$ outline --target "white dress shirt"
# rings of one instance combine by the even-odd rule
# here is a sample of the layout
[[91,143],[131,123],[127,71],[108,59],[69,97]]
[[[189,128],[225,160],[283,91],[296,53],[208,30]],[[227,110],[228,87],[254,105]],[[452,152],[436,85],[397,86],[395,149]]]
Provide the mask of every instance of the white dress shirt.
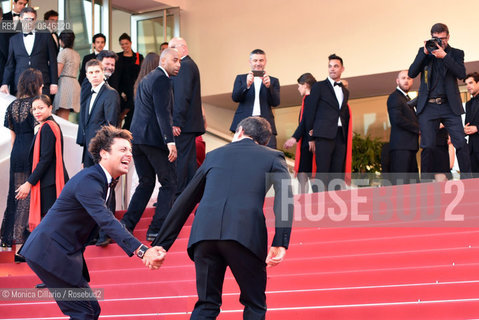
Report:
[[96,87],[91,90],[95,92],[92,94],[89,107],[89,113],[87,114],[90,114],[95,101],[98,94],[102,87],[105,83],[105,81],[103,81]]
[[262,81],[263,80],[262,77],[254,77],[254,81],[255,97],[253,108],[252,116],[261,116],[260,101],[260,97],[259,97]]
[[[109,185],[111,183],[112,179],[112,177],[108,171],[100,164],[100,166],[103,170],[106,176],[107,180],[107,184]],[[110,193],[110,189],[109,186],[107,190],[107,194],[105,200],[105,202],[108,198]]]
[[35,38],[35,32],[33,29],[32,34],[33,35],[28,35],[26,36],[24,35],[23,39],[25,47],[26,50],[29,56],[31,55],[33,49]]

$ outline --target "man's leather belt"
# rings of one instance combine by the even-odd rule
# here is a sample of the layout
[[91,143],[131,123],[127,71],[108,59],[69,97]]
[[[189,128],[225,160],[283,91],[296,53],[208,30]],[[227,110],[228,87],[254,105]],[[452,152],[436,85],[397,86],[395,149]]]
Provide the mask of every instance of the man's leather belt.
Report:
[[447,103],[447,98],[443,98],[440,97],[436,98],[432,98],[428,99],[428,103],[441,104]]

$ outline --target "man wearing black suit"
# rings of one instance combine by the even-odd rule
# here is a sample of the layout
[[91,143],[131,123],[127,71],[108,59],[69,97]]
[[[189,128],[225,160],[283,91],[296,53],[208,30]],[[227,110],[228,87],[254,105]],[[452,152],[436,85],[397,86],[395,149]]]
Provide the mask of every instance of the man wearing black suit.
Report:
[[81,106],[78,124],[78,130],[76,143],[83,147],[82,163],[84,167],[88,167],[94,165],[93,159],[88,150],[88,146],[91,140],[102,126],[110,124],[116,126],[118,123],[118,119],[120,108],[120,99],[118,93],[104,81],[103,66],[97,59],[91,60],[87,63],[87,78],[91,85],[91,90],[85,90],[85,85],[82,89],[81,96]]
[[2,15],[2,21],[13,23],[7,27],[3,28],[3,24],[0,36],[0,81],[3,80],[4,69],[8,58],[9,46],[9,41],[12,36],[15,35],[15,30],[21,31],[21,24],[17,24],[20,20],[20,14],[23,9],[28,4],[28,0],[14,0],[13,2],[12,11],[6,13]]
[[189,55],[187,43],[184,39],[175,37],[169,41],[169,47],[177,49],[181,58],[181,67],[176,77],[172,77],[174,96],[173,119],[173,131],[178,152],[178,156],[176,164],[177,168],[177,177],[178,181],[177,194],[181,193],[192,178],[197,169],[196,156],[196,136],[202,135],[205,131],[202,109],[200,81],[200,75],[197,65]]
[[396,90],[389,95],[387,102],[387,106],[391,128],[389,150],[390,163],[389,172],[392,173],[391,180],[394,184],[400,183],[399,178],[404,183],[412,182],[411,179],[417,179],[418,167],[416,158],[416,154],[419,149],[418,138],[419,140],[419,126],[414,108],[407,103],[411,100],[408,93],[413,84],[413,80],[408,75],[408,71],[403,69],[398,75],[396,80],[397,86]]
[[[341,75],[344,70],[343,60],[338,55],[333,54],[328,57],[329,62],[328,67],[328,71],[329,75],[327,79],[316,83],[312,86],[310,95],[311,109],[312,114],[306,116],[314,120],[309,123],[307,130],[311,136],[310,143],[311,149],[315,152],[317,172],[326,189],[334,187],[328,184],[334,178],[344,179],[345,166],[346,160],[346,143],[348,135],[349,125],[350,114],[349,113],[348,103],[349,91],[346,89],[341,81]],[[321,191],[323,186],[319,186]]]
[[251,69],[250,73],[237,75],[235,81],[232,96],[233,101],[238,102],[239,104],[230,127],[230,132],[235,132],[238,124],[242,120],[250,116],[259,116],[265,118],[271,125],[273,135],[269,141],[268,146],[274,149],[276,148],[276,137],[277,133],[272,108],[280,105],[280,84],[277,78],[270,76],[265,72],[266,60],[266,56],[264,51],[260,49],[255,49],[250,54],[249,62]]
[[82,85],[86,76],[86,63],[92,59],[96,59],[98,54],[102,51],[105,46],[106,42],[106,36],[101,33],[98,33],[93,36],[92,40],[92,44],[94,51],[94,52],[85,56],[84,56],[80,70],[79,77],[79,81],[80,85]]
[[[18,81],[22,72],[29,68],[37,69],[42,72],[44,88],[43,86],[43,94],[52,95],[56,94],[57,90],[58,75],[57,70],[57,58],[55,45],[50,33],[40,32],[34,29],[37,15],[36,11],[32,7],[27,7],[22,10],[20,19],[22,23],[23,33],[18,33],[11,37],[9,41],[9,46],[8,59],[5,67],[2,84],[0,88],[0,92],[15,94]],[[10,92],[8,87],[10,84]]]
[[465,134],[469,136],[468,142],[471,162],[471,167],[474,177],[479,177],[479,132],[478,134],[479,120],[479,73],[473,72],[474,73],[467,74],[464,81],[467,89],[471,96],[471,98],[466,104],[466,113],[464,130]]
[[133,230],[140,219],[153,192],[157,176],[161,186],[158,193],[157,204],[154,216],[147,232],[147,240],[153,241],[161,227],[172,205],[175,198],[177,182],[175,163],[177,155],[172,125],[173,93],[172,84],[169,77],[177,75],[180,68],[180,59],[177,49],[167,48],[162,53],[160,57],[160,66],[142,79],[137,88],[135,103],[135,111],[130,129],[133,135],[133,155],[135,166],[139,179],[139,183],[132,197],[127,211],[121,220],[129,230]]
[[99,226],[105,229],[122,249],[130,256],[135,254],[142,259],[145,265],[151,269],[157,269],[161,264],[165,255],[163,249],[158,247],[150,248],[144,245],[126,230],[106,207],[105,202],[113,186],[120,176],[128,172],[128,166],[132,159],[131,148],[131,134],[127,131],[108,126],[101,129],[90,144],[90,152],[94,156],[96,165],[84,169],[72,178],[64,187],[56,202],[29,237],[20,252],[25,257],[28,264],[31,268],[52,292],[61,293],[60,298],[65,293],[81,290],[94,300],[63,301],[57,300],[58,305],[64,314],[69,316],[73,319],[98,319],[100,312],[100,307],[89,286],[90,278],[83,254],[90,237]]
[[[245,307],[243,319],[264,319],[266,311],[266,266],[275,266],[283,260],[289,244],[294,206],[282,202],[292,197],[290,179],[283,153],[265,147],[271,135],[271,128],[267,120],[260,117],[248,117],[240,122],[232,143],[210,152],[190,183],[176,201],[156,239],[152,245],[159,245],[168,250],[175,240],[188,217],[198,203],[188,245],[188,254],[195,264],[198,299],[190,319],[216,319],[220,311],[222,290],[226,267],[230,268],[241,290],[240,301]],[[275,191],[274,209],[275,217],[275,232],[271,247],[268,252],[268,236],[263,209],[265,195],[272,184]]]
[[421,154],[421,168],[422,178],[433,178],[429,175],[434,172],[434,162],[433,149],[436,144],[436,136],[441,121],[449,133],[452,143],[455,148],[462,177],[469,177],[471,170],[471,165],[461,117],[464,111],[458,86],[457,79],[465,79],[464,51],[453,48],[448,45],[449,31],[445,24],[437,23],[431,27],[431,36],[440,39],[440,45],[436,39],[436,50],[428,50],[425,42],[424,47],[419,48],[417,55],[408,72],[410,77],[414,78],[421,72],[421,83],[418,96],[417,112],[421,135],[421,146],[423,150]]
[[58,54],[60,47],[59,42],[59,38],[57,32],[56,33],[58,26],[58,14],[59,13],[54,10],[50,10],[44,13],[44,21],[47,25],[47,30],[50,32],[55,44],[57,53]]

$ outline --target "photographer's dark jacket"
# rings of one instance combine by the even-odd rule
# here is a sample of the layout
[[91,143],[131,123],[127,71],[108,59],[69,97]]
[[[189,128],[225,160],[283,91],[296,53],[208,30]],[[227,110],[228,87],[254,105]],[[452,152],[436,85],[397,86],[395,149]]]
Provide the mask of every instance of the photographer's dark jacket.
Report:
[[[445,70],[444,79],[444,86],[447,99],[453,113],[457,115],[460,115],[464,113],[464,109],[462,103],[458,86],[457,79],[464,79],[466,73],[464,63],[464,51],[447,46],[445,50],[447,56],[443,57]],[[421,113],[427,103],[431,89],[432,77],[431,73],[432,69],[433,59],[438,59],[431,55],[426,55],[422,46],[418,51],[418,53],[408,72],[409,77],[414,78],[421,72],[421,82],[418,97],[417,114]]]

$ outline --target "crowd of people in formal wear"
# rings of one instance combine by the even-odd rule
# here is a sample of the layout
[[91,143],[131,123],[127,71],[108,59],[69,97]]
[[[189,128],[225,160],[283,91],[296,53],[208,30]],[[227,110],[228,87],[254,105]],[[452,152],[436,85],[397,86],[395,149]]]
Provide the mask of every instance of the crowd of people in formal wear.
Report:
[[[192,210],[199,203],[188,249],[197,269],[199,299],[193,315],[215,317],[221,304],[221,287],[226,267],[230,267],[241,288],[247,318],[262,319],[266,310],[265,297],[266,265],[274,266],[281,262],[288,246],[291,229],[292,207],[280,216],[286,219],[277,224],[272,247],[268,252],[262,206],[267,189],[273,184],[278,198],[284,186],[281,181],[289,177],[283,153],[277,150],[277,132],[272,108],[280,106],[280,82],[266,71],[266,53],[258,48],[249,53],[250,72],[236,76],[231,97],[238,104],[230,129],[235,135],[232,143],[205,156],[201,135],[205,133],[206,125],[201,99],[200,71],[189,54],[187,42],[178,36],[162,44],[159,53],[149,53],[145,56],[132,50],[131,38],[125,33],[119,37],[121,53],[105,50],[106,36],[100,33],[92,37],[93,52],[82,58],[74,49],[75,35],[72,30],[35,30],[36,12],[25,0],[14,0],[12,12],[3,14],[3,20],[18,21],[15,33],[0,32],[0,92],[16,95],[17,99],[8,106],[4,124],[13,133],[8,200],[1,228],[1,247],[7,250],[16,244],[25,244],[15,256],[17,262],[27,261],[47,287],[70,286],[89,289],[89,278],[82,252],[88,243],[106,247],[113,239],[130,255],[137,254],[150,269],[158,268]],[[388,98],[387,105],[391,126],[388,171],[402,174],[392,183],[408,183],[418,175],[417,154],[421,134],[421,171],[425,180],[435,173],[448,171],[449,158],[442,163],[438,161],[444,148],[437,147],[446,138],[454,146],[462,175],[466,178],[479,171],[479,116],[476,96],[479,92],[479,73],[466,74],[463,51],[448,46],[449,32],[445,24],[435,24],[430,31],[438,46],[432,50],[424,44],[409,69],[398,73],[397,88]],[[352,118],[347,81],[341,78],[344,68],[343,58],[332,53],[328,58],[328,78],[318,82],[311,73],[304,73],[297,80],[302,101],[297,128],[283,146],[287,149],[297,144],[294,170],[298,178],[301,192],[308,192],[310,183],[314,192],[341,188],[351,170],[352,152]],[[81,162],[84,169],[70,180],[63,161],[63,135],[52,114],[68,120],[72,111],[78,114],[77,144],[83,148]],[[126,173],[132,159],[140,181],[121,220],[115,220],[115,187],[118,177]],[[154,191],[156,180],[161,182],[154,215],[145,237],[154,243],[152,248],[143,245],[132,235]],[[100,312],[98,302],[85,306],[67,302],[58,302],[63,312],[72,315],[90,312],[96,320]],[[462,124],[461,116],[464,112],[457,83],[458,78],[465,81],[467,89],[473,97],[466,105],[466,125]],[[46,246],[51,241],[67,241],[68,257],[49,260],[43,257],[66,252]],[[421,84],[417,99],[411,101],[408,95],[414,77],[420,74]],[[53,23],[59,19],[55,11],[48,11],[43,18]],[[285,208],[275,203],[275,212],[278,216]],[[264,175],[273,172],[277,177],[268,182]],[[65,270],[58,263],[71,265],[71,270]],[[217,269],[212,276],[208,269]]]

